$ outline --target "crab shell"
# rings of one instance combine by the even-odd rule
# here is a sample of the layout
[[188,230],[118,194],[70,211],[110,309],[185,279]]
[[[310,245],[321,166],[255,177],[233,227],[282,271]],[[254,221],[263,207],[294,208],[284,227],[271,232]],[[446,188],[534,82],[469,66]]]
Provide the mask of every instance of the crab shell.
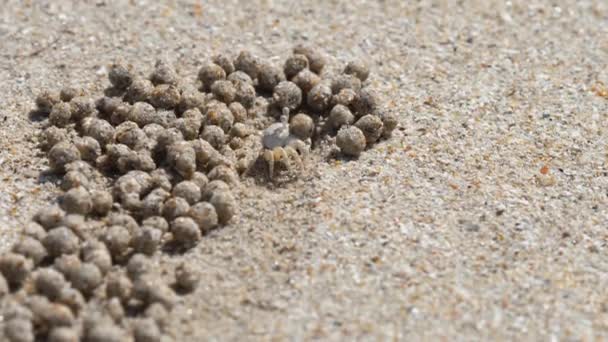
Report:
[[275,123],[271,125],[263,131],[262,142],[264,150],[263,153],[263,157],[268,164],[270,176],[273,179],[274,163],[279,162],[286,163],[288,169],[292,167],[290,160],[294,162],[297,167],[301,168],[302,166],[300,155],[307,151],[306,144],[295,136],[290,134],[288,124],[283,119],[283,122]]

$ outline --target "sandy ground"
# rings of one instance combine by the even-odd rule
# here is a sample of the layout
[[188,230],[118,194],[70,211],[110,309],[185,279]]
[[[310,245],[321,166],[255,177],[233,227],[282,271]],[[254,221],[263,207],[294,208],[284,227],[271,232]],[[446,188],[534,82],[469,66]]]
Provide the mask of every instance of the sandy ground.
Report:
[[333,57],[332,67],[338,68],[351,58],[365,57],[373,67],[372,85],[381,90],[386,106],[400,113],[400,128],[392,139],[368,151],[357,161],[327,161],[321,153],[308,160],[309,174],[278,190],[255,186],[246,180],[237,192],[242,210],[232,224],[209,235],[199,246],[184,255],[157,255],[154,260],[169,276],[171,268],[183,258],[197,260],[204,277],[201,286],[174,311],[170,330],[180,340],[301,340],[480,339],[590,340],[608,338],[608,179],[607,152],[608,67],[608,3],[601,1],[271,1],[134,1],[38,1],[3,0],[0,10],[0,246],[5,251],[36,208],[54,200],[58,192],[53,178],[38,176],[48,165],[32,141],[38,126],[26,117],[39,90],[74,83],[96,91],[107,86],[106,65],[120,55],[147,73],[158,55],[167,56],[186,74],[193,74],[206,58],[220,51],[235,54],[244,47],[265,58],[283,59],[297,42],[315,42]]

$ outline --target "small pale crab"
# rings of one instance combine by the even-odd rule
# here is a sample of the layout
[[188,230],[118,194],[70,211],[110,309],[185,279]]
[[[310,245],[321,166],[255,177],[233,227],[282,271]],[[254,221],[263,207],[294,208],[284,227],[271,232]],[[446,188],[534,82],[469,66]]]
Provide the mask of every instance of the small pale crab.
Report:
[[281,117],[279,122],[272,124],[263,131],[262,140],[263,149],[262,156],[268,166],[270,180],[274,178],[275,164],[280,163],[285,167],[288,172],[293,171],[294,165],[300,170],[304,167],[301,156],[307,155],[309,149],[308,144],[289,132],[289,108],[283,108]]

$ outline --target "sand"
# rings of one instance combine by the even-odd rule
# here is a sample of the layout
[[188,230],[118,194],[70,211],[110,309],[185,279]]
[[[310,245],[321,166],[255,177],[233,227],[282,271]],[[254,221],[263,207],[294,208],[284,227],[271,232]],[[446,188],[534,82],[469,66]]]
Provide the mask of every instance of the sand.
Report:
[[321,45],[332,58],[330,68],[337,70],[352,58],[366,58],[373,67],[372,85],[381,90],[384,106],[399,113],[399,127],[393,138],[364,153],[358,160],[333,160],[320,150],[307,160],[307,171],[299,180],[279,188],[259,186],[246,179],[237,191],[241,210],[231,224],[208,235],[200,245],[183,255],[156,254],[154,261],[170,280],[173,267],[184,259],[194,260],[202,273],[202,285],[173,311],[169,330],[177,340],[386,340],[398,339],[449,340],[588,340],[608,338],[608,223],[607,194],[608,80],[608,3],[600,1],[272,1],[54,1],[4,0],[0,13],[0,246],[5,251],[37,208],[57,198],[57,179],[44,173],[48,164],[34,142],[38,125],[26,116],[38,91],[75,83],[96,92],[107,86],[107,65],[119,55],[147,73],[159,55],[173,61],[184,75],[193,75],[206,58],[218,52],[235,54],[244,47],[265,58],[284,59],[296,43],[311,42]]

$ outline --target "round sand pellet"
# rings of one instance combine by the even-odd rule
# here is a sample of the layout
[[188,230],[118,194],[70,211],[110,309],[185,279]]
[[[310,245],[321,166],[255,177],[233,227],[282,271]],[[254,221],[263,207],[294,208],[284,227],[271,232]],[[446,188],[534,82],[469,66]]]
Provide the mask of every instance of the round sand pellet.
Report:
[[155,68],[150,77],[150,81],[156,85],[161,84],[166,84],[175,85],[178,81],[178,77],[177,73],[173,67],[168,61],[162,59],[156,60]]
[[211,197],[209,201],[215,208],[218,216],[219,223],[223,224],[227,224],[235,214],[237,209],[237,205],[235,199],[230,191],[215,191]]
[[85,96],[79,96],[74,98],[68,103],[70,104],[72,120],[75,122],[77,122],[83,119],[92,115],[96,112],[96,107],[95,103],[92,98]]
[[181,263],[175,270],[176,286],[180,289],[186,292],[190,292],[194,291],[200,280],[200,276],[196,270],[189,264],[185,263]]
[[58,143],[52,147],[48,154],[49,164],[53,171],[61,173],[65,172],[65,165],[70,163],[74,161],[80,160],[80,153],[76,146],[68,141],[63,141]]
[[354,102],[357,96],[357,93],[352,89],[346,88],[342,88],[337,94],[333,95],[332,100],[332,105],[334,106],[338,105],[342,105],[349,108],[350,109]]
[[212,62],[220,66],[225,72],[228,75],[234,72],[235,68],[233,62],[231,58],[224,54],[218,54],[213,57]]
[[108,121],[100,119],[92,119],[92,120],[85,132],[85,135],[89,136],[97,140],[101,147],[105,147],[105,145],[112,142],[114,137],[115,129]]
[[[141,277],[134,283],[133,292],[134,297],[137,298],[147,304],[158,303],[162,304],[167,310],[171,310],[175,304],[177,300],[175,293],[170,287],[160,281],[155,277],[147,275]],[[187,243],[192,245],[192,242]]]
[[47,339],[48,342],[76,342],[80,341],[78,332],[75,328],[69,327],[54,327],[49,333]]
[[150,101],[154,107],[159,108],[168,109],[172,109],[178,106],[180,102],[180,97],[181,95],[179,91],[175,86],[167,84],[158,84],[154,89],[151,95]]
[[73,188],[82,187],[86,189],[91,188],[92,179],[87,175],[82,172],[76,171],[68,171],[63,177],[61,184],[62,190],[67,191]]
[[298,113],[292,117],[289,124],[289,128],[290,132],[302,140],[305,140],[311,137],[313,132],[314,127],[314,123],[313,119],[309,116],[303,113]]
[[126,266],[126,270],[128,275],[131,279],[137,279],[143,275],[149,272],[152,266],[149,258],[145,255],[140,253],[136,253],[130,258]]
[[49,300],[53,301],[59,298],[62,290],[67,286],[67,282],[63,274],[52,268],[45,268],[38,270],[35,276],[35,285],[37,292],[47,297]]
[[111,210],[113,203],[112,195],[108,191],[100,190],[93,190],[90,192],[91,196],[92,206],[91,208],[92,212],[98,215],[102,216],[107,214]]
[[[126,119],[134,123],[139,127],[143,127],[148,124],[153,123],[161,124],[165,124],[164,119],[160,114],[152,105],[146,102],[135,102],[130,108]],[[122,124],[116,127],[117,131],[115,135],[119,134],[120,128],[121,126],[125,127]],[[128,127],[134,127],[130,123]]]
[[199,202],[194,205],[189,209],[188,216],[192,218],[196,222],[203,233],[207,232],[217,226],[218,222],[218,218],[217,213],[214,206],[207,202]]
[[390,138],[394,130],[398,124],[398,119],[397,114],[393,112],[388,110],[379,111],[378,116],[381,120],[383,124],[383,128],[382,133],[383,138]]
[[329,116],[329,121],[334,129],[338,129],[346,125],[351,125],[354,123],[355,119],[354,115],[351,112],[348,107],[340,104],[336,104],[331,110]]
[[235,101],[240,103],[246,108],[251,108],[256,100],[256,94],[254,86],[250,83],[244,82],[233,82],[235,89]]
[[88,228],[88,224],[85,216],[81,214],[67,214],[62,221],[61,226],[64,226],[68,228],[73,232],[81,239],[85,239],[85,232]]
[[85,136],[85,137],[76,138],[74,142],[76,147],[79,151],[82,159],[88,161],[93,162],[100,156],[102,151],[99,142],[93,138],[89,136]]
[[215,192],[228,191],[230,190],[230,186],[225,182],[221,180],[213,180],[212,182],[211,180],[203,190],[202,195],[202,200],[207,201],[209,201],[211,197]]
[[359,92],[361,89],[361,80],[353,75],[346,74],[342,74],[335,77],[334,78],[331,85],[332,91],[335,94],[339,93],[343,89],[351,89],[356,92]]
[[261,90],[270,92],[281,82],[286,80],[285,76],[281,70],[281,69],[269,63],[264,63],[259,66],[258,81],[258,85]]
[[367,114],[360,118],[355,124],[361,130],[365,136],[367,144],[373,144],[379,139],[382,134],[383,126],[381,119],[374,115]]
[[63,209],[68,213],[74,213],[84,215],[88,214],[92,208],[92,199],[90,194],[88,190],[83,187],[75,187],[66,192],[63,196],[62,203]]
[[365,148],[366,144],[365,136],[362,131],[358,128],[354,126],[341,128],[336,137],[336,144],[340,149],[342,153],[349,156],[358,157]]
[[20,286],[26,280],[29,275],[33,267],[33,262],[22,255],[8,252],[0,256],[0,271],[6,280],[12,288]]
[[152,227],[148,227],[144,225],[140,230],[134,237],[132,243],[133,247],[136,252],[141,253],[148,255],[154,254],[158,249],[161,243],[162,239],[163,231]]
[[283,81],[276,86],[273,91],[273,100],[274,104],[280,108],[287,108],[291,110],[297,109],[300,105],[302,101],[302,91],[295,83],[288,81]]
[[201,232],[197,224],[192,218],[188,217],[178,217],[171,222],[171,231],[173,235],[174,240],[182,246],[187,247],[191,247],[198,242],[201,238]]
[[201,138],[210,143],[213,147],[217,149],[221,147],[225,144],[226,137],[224,131],[221,127],[213,125],[207,125],[203,130],[201,134]]
[[86,303],[84,298],[81,292],[71,287],[65,287],[61,290],[57,300],[57,302],[65,305],[71,309],[76,315],[85,307]]
[[369,66],[364,61],[360,60],[354,60],[356,61],[352,61],[347,64],[344,70],[344,74],[350,74],[355,76],[362,82],[366,81],[370,73]]
[[41,134],[40,139],[40,144],[43,149],[47,151],[59,142],[68,140],[68,134],[66,128],[61,128],[54,126],[50,126],[45,129]]
[[216,80],[211,86],[211,91],[215,96],[218,100],[228,104],[234,101],[236,96],[236,90],[232,82],[225,80]]
[[99,112],[100,116],[105,119],[109,117],[118,107],[118,106],[122,104],[122,99],[114,97],[103,96],[96,101],[96,107]]
[[161,342],[161,332],[157,324],[153,319],[149,318],[140,318],[133,321],[132,330],[133,328],[133,336],[136,342]]
[[137,78],[129,85],[124,96],[124,100],[132,104],[138,102],[142,102],[150,100],[155,88],[153,83],[149,80],[141,78]]
[[191,181],[182,181],[174,186],[172,192],[172,196],[179,197],[183,198],[191,205],[199,201],[201,196],[201,190],[198,185]]
[[254,83],[252,79],[249,75],[242,71],[235,71],[229,75],[228,74],[227,79],[235,84],[239,83],[243,83],[251,85]]
[[53,106],[51,111],[49,115],[49,123],[52,125],[60,128],[65,127],[71,123],[72,116],[72,112],[71,107],[68,103],[63,102],[59,102]]
[[27,298],[27,304],[33,314],[36,325],[48,326],[52,327],[59,326],[69,326],[73,325],[75,318],[71,310],[66,305],[51,302],[45,297],[35,295]]
[[326,83],[320,82],[315,86],[311,89],[307,95],[307,103],[310,108],[317,112],[321,112],[325,111],[329,107],[332,97],[332,91],[330,87]]
[[73,273],[75,273],[79,268],[82,262],[77,255],[71,254],[65,254],[56,258],[54,262],[53,267],[60,272],[67,278],[71,277]]
[[177,108],[178,112],[182,113],[190,109],[197,109],[202,110],[206,102],[205,94],[201,92],[194,88],[189,88],[181,91],[180,102]]
[[108,75],[108,77],[113,86],[118,89],[125,89],[133,82],[132,66],[127,64],[122,61],[118,61],[111,65]]
[[153,319],[157,324],[161,327],[165,326],[168,320],[169,315],[166,308],[162,304],[158,303],[151,303],[145,311],[144,313],[145,317]]
[[86,336],[86,341],[91,342],[119,342],[128,341],[128,334],[124,330],[112,323],[102,322],[91,327],[91,329],[87,331]]
[[[169,146],[167,153],[167,158],[169,162],[173,167],[182,177],[189,178],[196,170],[196,155],[194,150],[190,144],[186,142],[178,142]],[[217,128],[221,131],[221,128]]]
[[9,342],[35,342],[35,333],[33,325],[31,321],[27,319],[23,318],[16,318],[6,321],[4,328],[4,334]]
[[34,265],[38,265],[43,259],[47,257],[48,253],[47,253],[46,249],[39,240],[33,237],[29,236],[23,236],[12,248],[13,252],[20,254],[32,260]]
[[46,90],[40,93],[36,98],[35,103],[39,110],[45,113],[49,113],[55,104],[59,103],[61,101],[58,93]]
[[[142,200],[141,209],[141,214],[146,218],[157,216],[161,214],[164,202],[170,197],[170,193],[162,188],[157,188],[152,191]],[[169,190],[171,188],[171,184],[169,182],[168,186]]]
[[123,256],[127,251],[129,247],[131,240],[131,235],[129,231],[123,226],[117,225],[113,225],[115,226],[110,226],[102,237],[102,241],[104,242],[114,258],[119,258]]
[[240,123],[244,122],[247,118],[248,116],[247,111],[243,105],[241,103],[237,102],[233,102],[229,105],[229,109],[231,112],[235,123]]
[[28,222],[25,227],[23,232],[24,236],[28,236],[40,241],[41,240],[46,236],[46,230],[39,223],[32,221],[33,222]]
[[106,222],[110,225],[119,225],[124,227],[130,232],[137,230],[139,226],[136,219],[132,216],[126,213],[111,213],[108,217]]
[[248,75],[253,79],[256,79],[258,75],[260,62],[258,58],[248,51],[241,51],[237,58],[235,59],[234,64],[236,70],[242,71]]
[[200,68],[198,75],[198,79],[202,82],[204,90],[209,91],[211,87],[216,81],[226,79],[226,73],[222,67],[216,64],[212,63],[207,63]]
[[207,106],[205,112],[206,118],[205,116],[206,125],[211,126],[211,125],[220,127],[225,132],[229,132],[234,122],[234,117],[232,114],[232,112],[226,104],[219,102],[215,101],[211,101]]
[[152,216],[147,218],[142,221],[142,226],[155,228],[159,230],[164,233],[164,232],[168,231],[169,227],[169,225],[166,219],[160,216]]
[[[165,168],[158,168],[150,172],[152,183],[155,188],[153,191],[161,190],[170,191],[172,187],[171,183],[174,179],[174,175]],[[161,194],[163,193],[158,193]]]
[[72,86],[68,86],[61,89],[59,94],[61,101],[65,102],[69,102],[71,100],[76,97],[83,96],[85,95],[85,91],[82,87]]
[[353,102],[353,107],[355,110],[356,114],[360,117],[367,114],[372,114],[376,111],[377,107],[377,97],[374,91],[367,87],[360,90],[357,96]]
[[133,107],[133,102],[136,103],[140,101],[134,101],[130,103],[132,104],[127,103],[123,103],[119,105],[109,118],[109,122],[113,125],[117,125],[129,119],[130,116],[132,116],[131,111]]
[[209,179],[213,181],[214,180],[221,180],[225,182],[230,185],[235,185],[239,183],[239,179],[238,175],[233,168],[225,165],[218,165],[211,170],[208,174]]
[[107,275],[106,286],[106,296],[109,298],[115,297],[119,298],[122,302],[126,302],[130,300],[132,295],[133,288],[133,284],[131,280],[125,275],[119,272],[115,272]]
[[170,221],[180,216],[186,215],[190,208],[187,200],[183,198],[179,197],[172,197],[167,200],[164,204],[162,209],[162,213],[165,218]]
[[62,221],[66,213],[57,205],[50,205],[44,208],[43,208],[37,212],[34,216],[34,221],[38,222],[41,226],[47,230],[58,226]]
[[290,79],[295,76],[301,71],[308,68],[309,64],[308,60],[306,56],[302,54],[294,54],[288,58],[285,62],[283,70],[287,79]]
[[83,246],[81,251],[82,255],[82,259],[84,262],[91,263],[97,266],[100,271],[104,274],[110,270],[112,266],[112,258],[110,252],[106,246],[106,245],[99,241],[90,239]]
[[77,252],[79,248],[79,238],[69,228],[65,227],[58,227],[50,230],[42,242],[46,249],[49,255],[53,257],[57,257],[63,254],[72,254]]
[[321,78],[316,74],[308,69],[303,69],[295,76],[290,80],[294,83],[301,89],[304,95],[308,94],[309,91],[321,81]]
[[104,308],[106,313],[113,319],[113,321],[118,323],[122,321],[124,319],[125,315],[125,309],[122,304],[120,300],[118,298],[114,297],[115,298],[111,298],[105,302]]
[[86,295],[91,295],[94,290],[102,283],[103,279],[103,275],[99,269],[95,264],[91,263],[83,262],[77,270],[71,274],[69,279],[73,286],[75,288],[79,290]]
[[310,70],[318,74],[320,74],[323,68],[326,63],[326,58],[319,48],[313,46],[299,45],[293,49],[293,54],[301,54],[306,56],[309,63]]

